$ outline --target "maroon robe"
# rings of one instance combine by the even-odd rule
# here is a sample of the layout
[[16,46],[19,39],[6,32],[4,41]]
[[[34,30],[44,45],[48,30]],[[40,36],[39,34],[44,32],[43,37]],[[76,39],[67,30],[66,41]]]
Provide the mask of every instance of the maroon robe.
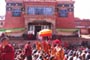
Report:
[[25,56],[31,56],[32,54],[32,50],[31,45],[27,44],[26,44],[24,48],[24,52]]
[[9,43],[7,46],[6,45],[4,49],[0,44],[0,60],[14,60],[14,49]]

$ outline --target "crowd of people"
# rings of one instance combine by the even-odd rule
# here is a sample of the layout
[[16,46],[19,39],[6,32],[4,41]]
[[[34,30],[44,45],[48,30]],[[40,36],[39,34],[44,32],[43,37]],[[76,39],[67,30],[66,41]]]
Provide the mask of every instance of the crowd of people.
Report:
[[[0,40],[0,60],[90,60],[90,51],[88,47],[86,46],[82,46],[74,47],[70,48],[70,46],[65,46],[67,45],[62,46],[62,41],[58,39],[54,40],[55,41],[47,40],[41,40],[43,41],[39,40],[38,40],[34,42],[27,42],[24,46],[23,48],[15,49],[13,45],[9,43],[9,38],[5,36],[2,36]],[[34,43],[33,45],[31,44]]]
[[[25,59],[26,60],[30,59],[28,60],[32,59],[30,60],[89,60],[90,58],[90,51],[88,47],[84,46],[72,47],[73,48],[67,47],[67,48],[63,46],[63,48],[60,43],[61,42],[57,43],[59,42],[55,42],[55,44],[53,43],[49,43],[46,41],[41,41],[43,42],[39,41],[36,41],[34,45],[32,47],[30,44],[30,50],[28,50],[28,52],[26,54],[27,57],[24,57],[26,56],[21,53],[24,52],[24,51],[28,49],[24,47],[24,50],[22,51],[23,50],[18,50],[19,52],[16,58],[18,59],[16,60],[21,60],[19,59],[24,60]],[[27,44],[31,43],[29,42],[24,46],[27,46]]]

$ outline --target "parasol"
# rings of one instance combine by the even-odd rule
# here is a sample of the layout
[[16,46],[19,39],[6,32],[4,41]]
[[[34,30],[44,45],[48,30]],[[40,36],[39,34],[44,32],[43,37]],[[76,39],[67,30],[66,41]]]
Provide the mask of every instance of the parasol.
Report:
[[52,34],[52,30],[48,29],[41,29],[43,30],[39,31],[39,35],[43,37],[47,36],[51,36]]

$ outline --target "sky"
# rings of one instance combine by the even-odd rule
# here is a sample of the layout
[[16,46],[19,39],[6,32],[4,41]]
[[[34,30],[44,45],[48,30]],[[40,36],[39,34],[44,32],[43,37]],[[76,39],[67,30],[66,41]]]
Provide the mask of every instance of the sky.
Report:
[[[75,5],[73,6],[75,6],[74,11],[74,16],[77,17],[81,19],[90,19],[90,6],[89,8],[90,4],[90,0],[73,0],[75,1]],[[5,16],[5,12],[6,8],[4,7],[5,5],[5,1],[4,0],[0,0],[0,16]]]
[[5,9],[6,11],[5,6],[6,5],[4,0],[0,0],[0,16],[6,15],[5,14]]
[[89,8],[90,4],[90,0],[75,0],[75,7],[74,11],[75,9],[74,15],[75,13],[75,17],[78,17],[82,19],[90,19],[90,6]]

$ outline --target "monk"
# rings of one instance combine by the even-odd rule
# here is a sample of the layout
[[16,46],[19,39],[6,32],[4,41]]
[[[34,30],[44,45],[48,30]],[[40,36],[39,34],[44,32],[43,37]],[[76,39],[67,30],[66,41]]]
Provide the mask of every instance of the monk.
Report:
[[43,51],[47,54],[49,54],[50,46],[48,43],[48,41],[42,41],[42,47]]
[[52,45],[50,54],[51,60],[55,60],[56,56],[55,57],[56,53],[55,46],[54,48]]
[[0,51],[0,60],[14,60],[14,49],[12,45],[10,44],[9,43],[9,38],[5,37],[3,37],[1,38]]
[[56,50],[56,54],[55,52],[56,56],[55,54],[56,60],[64,60],[64,50],[58,43],[55,48]]
[[39,52],[42,48],[41,43],[38,41],[36,43],[36,48]]
[[24,52],[25,56],[27,59],[28,60],[32,60],[32,53],[31,42],[29,42],[25,44],[24,48]]

